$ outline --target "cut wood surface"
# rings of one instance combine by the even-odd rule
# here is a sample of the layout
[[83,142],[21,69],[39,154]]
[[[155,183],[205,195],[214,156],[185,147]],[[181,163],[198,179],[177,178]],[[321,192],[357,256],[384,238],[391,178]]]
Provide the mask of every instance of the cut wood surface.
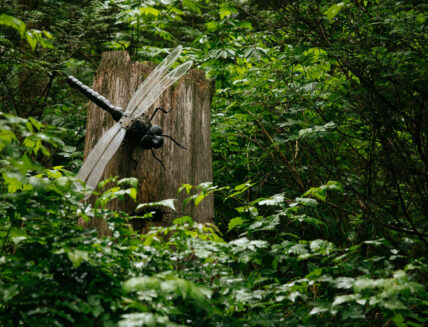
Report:
[[[139,181],[137,197],[137,203],[145,203],[174,198],[177,212],[169,211],[162,207],[161,221],[155,224],[170,225],[172,220],[183,215],[190,215],[197,222],[212,222],[214,214],[213,197],[208,197],[196,207],[192,204],[182,208],[183,201],[188,195],[184,192],[177,194],[178,188],[184,183],[194,185],[212,181],[212,159],[210,133],[210,106],[212,89],[203,72],[193,69],[159,97],[145,115],[148,120],[156,107],[173,110],[169,114],[157,113],[151,122],[162,127],[164,134],[170,135],[188,150],[181,149],[166,137],[163,147],[154,151],[156,156],[164,163],[166,170],[152,156],[150,151],[137,146],[132,154],[133,158],[137,160],[137,166],[130,158],[131,151],[138,140],[126,137],[120,148],[108,164],[101,180],[114,176],[121,178],[136,177]],[[139,85],[153,69],[155,65],[131,61],[128,53],[124,51],[104,53],[93,84],[93,89],[109,99],[114,105],[126,108],[128,102]],[[84,155],[84,159],[101,137],[115,122],[108,113],[91,103],[88,110]],[[132,200],[122,201],[114,200],[108,205],[110,209],[119,210],[134,214],[136,205]],[[101,235],[107,232],[105,222],[93,221],[90,225],[99,227]],[[136,223],[138,229],[146,225]]]

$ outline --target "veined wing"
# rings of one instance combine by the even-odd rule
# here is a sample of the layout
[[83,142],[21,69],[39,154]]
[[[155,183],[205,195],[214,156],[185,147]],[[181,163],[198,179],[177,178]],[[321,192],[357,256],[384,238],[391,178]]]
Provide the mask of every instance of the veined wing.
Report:
[[162,93],[166,89],[173,84],[189,70],[193,63],[191,60],[187,62],[182,64],[173,70],[161,79],[153,88],[150,92],[132,113],[134,117],[138,117],[144,113],[155,101]]
[[144,99],[152,89],[160,80],[164,77],[171,66],[178,58],[182,50],[182,46],[180,45],[171,52],[152,72],[144,81],[133,95],[127,106],[125,113],[132,116],[132,113]]
[[116,123],[106,132],[91,151],[80,169],[76,177],[86,182],[88,177],[93,170],[97,162],[113,139],[121,128],[120,124]]
[[120,146],[125,136],[126,132],[125,128],[121,128],[117,133],[110,143],[107,147],[105,151],[97,162],[93,170],[90,174],[87,179],[87,185],[91,188],[95,188],[99,181],[103,173],[106,166],[110,160],[116,152]]
[[103,172],[105,167],[120,145],[124,137],[126,130],[121,127],[120,124],[115,124],[106,132],[91,151],[83,164],[76,177],[86,182],[88,186],[94,188],[96,185]]

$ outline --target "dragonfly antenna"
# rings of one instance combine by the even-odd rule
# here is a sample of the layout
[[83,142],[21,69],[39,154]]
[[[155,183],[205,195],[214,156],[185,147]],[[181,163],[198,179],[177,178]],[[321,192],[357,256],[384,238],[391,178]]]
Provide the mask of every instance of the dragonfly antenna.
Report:
[[176,145],[186,150],[189,150],[186,147],[178,143],[172,136],[166,134],[162,134],[159,136],[167,137],[173,141]]

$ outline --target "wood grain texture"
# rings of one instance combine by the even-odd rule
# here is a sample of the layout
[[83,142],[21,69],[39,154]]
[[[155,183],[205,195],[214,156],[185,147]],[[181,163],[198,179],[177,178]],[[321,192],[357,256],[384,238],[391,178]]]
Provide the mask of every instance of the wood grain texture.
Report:
[[[167,171],[152,156],[150,151],[137,147],[131,156],[139,161],[137,167],[130,158],[130,151],[138,140],[127,137],[107,166],[101,180],[113,176],[138,178],[139,182],[137,199],[138,203],[156,202],[164,199],[177,198],[175,203],[178,210],[176,213],[162,209],[162,220],[156,225],[168,225],[177,217],[190,214],[196,222],[212,222],[214,211],[213,197],[209,197],[196,207],[192,204],[182,209],[183,199],[189,195],[177,193],[177,189],[184,183],[195,185],[212,181],[212,159],[210,133],[210,108],[212,89],[203,72],[193,69],[160,96],[145,114],[148,119],[156,107],[175,108],[168,114],[158,113],[151,122],[163,128],[164,133],[172,136],[181,144],[186,146],[188,150],[181,149],[166,137],[163,147],[154,151],[157,157],[163,161]],[[104,53],[92,88],[103,95],[115,105],[125,108],[133,93],[148,74],[154,69],[154,65],[132,62],[127,52],[122,51]],[[85,159],[99,139],[114,123],[110,115],[91,103],[88,110],[84,155]],[[132,200],[125,201],[114,201],[109,204],[109,208],[134,214],[136,205]],[[97,226],[102,234],[107,232],[105,222],[93,221],[89,225]]]

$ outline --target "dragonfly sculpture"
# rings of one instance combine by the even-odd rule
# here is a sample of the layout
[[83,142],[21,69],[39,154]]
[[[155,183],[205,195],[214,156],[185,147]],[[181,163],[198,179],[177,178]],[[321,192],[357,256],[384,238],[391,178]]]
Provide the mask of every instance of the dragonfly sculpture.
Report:
[[[119,148],[127,132],[133,133],[141,137],[141,145],[146,149],[157,148],[162,146],[163,140],[162,136],[169,137],[177,144],[169,135],[162,134],[162,129],[156,125],[152,126],[150,122],[154,115],[148,120],[140,118],[153,104],[158,97],[170,86],[188,71],[192,65],[192,61],[186,62],[169,72],[167,72],[178,58],[182,50],[182,46],[178,46],[159,64],[138,88],[131,98],[125,111],[119,107],[115,107],[107,99],[83,84],[72,76],[67,76],[68,82],[84,94],[92,101],[103,109],[109,112],[116,122],[102,137],[91,151],[83,164],[76,177],[85,182],[90,189],[94,189],[101,177],[107,164]],[[89,198],[90,194],[85,197]]]

